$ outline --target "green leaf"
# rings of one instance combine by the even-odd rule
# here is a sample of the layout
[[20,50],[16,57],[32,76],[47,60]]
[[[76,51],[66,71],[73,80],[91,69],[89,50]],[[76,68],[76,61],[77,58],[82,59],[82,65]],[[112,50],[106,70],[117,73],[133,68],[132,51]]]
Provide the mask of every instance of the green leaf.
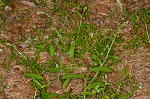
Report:
[[60,95],[58,95],[58,99],[67,99],[65,98],[64,98]]
[[42,89],[41,93],[42,99],[50,99],[48,93],[47,94],[46,90]]
[[95,83],[91,83],[88,87],[87,85],[87,89],[93,89],[98,86],[104,87],[106,85],[102,82],[93,82]]
[[110,99],[108,95],[104,94],[105,95],[101,98],[104,99]]
[[96,86],[100,84],[99,82],[97,82],[90,84],[87,88],[87,89],[91,89],[96,87]]
[[45,51],[46,48],[44,44],[42,45],[43,44],[39,44],[34,46],[37,50],[38,49],[42,51]]
[[110,56],[111,58],[117,61],[119,60],[119,57],[117,56]]
[[93,95],[92,92],[82,92],[82,95],[91,95],[89,96]]
[[54,56],[55,52],[54,50],[54,46],[51,44],[49,48],[49,52],[51,56]]
[[70,79],[66,79],[64,83],[63,84],[63,88],[67,88],[66,87],[70,81]]
[[105,90],[105,88],[99,88],[99,92],[101,92]]
[[105,86],[109,86],[113,84],[109,83],[107,83],[106,81]]
[[41,33],[42,36],[44,36],[44,30],[42,30]]
[[53,73],[60,72],[63,70],[59,68],[47,68],[46,71],[49,72]]
[[124,95],[120,98],[123,99],[128,99],[134,94],[130,93],[128,93]]
[[36,34],[36,39],[35,37],[36,41],[39,41],[39,38]]
[[65,79],[78,78],[84,78],[84,76],[80,74],[68,74],[70,75],[66,75],[61,79]]
[[42,85],[41,84],[38,80],[34,79],[33,80],[33,81],[37,87],[41,88]]
[[45,88],[51,86],[49,85],[42,85],[41,88]]
[[63,98],[60,94],[55,93],[51,93],[49,96],[49,99],[54,99],[52,98],[57,97],[57,99],[65,99],[67,98]]
[[27,77],[36,79],[41,80],[43,80],[43,77],[41,75],[32,73],[24,73],[24,76]]
[[100,66],[102,65],[102,62],[99,58],[97,59]]
[[128,68],[124,68],[123,71],[123,73],[124,77],[128,77],[129,75],[129,69]]
[[116,99],[114,98],[117,97],[119,94],[119,92],[116,92],[111,95],[112,99]]
[[97,55],[93,54],[92,57],[93,60],[94,58],[94,64],[97,65],[97,64],[102,65],[102,61],[100,59]]
[[96,60],[97,58],[98,60],[98,56],[94,54],[92,55],[92,59]]
[[77,15],[81,18],[79,19],[82,19],[82,17],[81,13],[77,11]]
[[88,7],[86,5],[83,10],[84,10],[84,12],[88,10]]
[[90,71],[91,72],[99,72],[97,71],[106,72],[110,72],[111,69],[107,67],[93,67],[95,68],[91,68]]
[[75,42],[73,40],[70,45],[70,51],[69,52],[71,57],[74,57],[75,46]]
[[49,99],[51,99],[59,95],[60,94],[52,93],[49,95]]

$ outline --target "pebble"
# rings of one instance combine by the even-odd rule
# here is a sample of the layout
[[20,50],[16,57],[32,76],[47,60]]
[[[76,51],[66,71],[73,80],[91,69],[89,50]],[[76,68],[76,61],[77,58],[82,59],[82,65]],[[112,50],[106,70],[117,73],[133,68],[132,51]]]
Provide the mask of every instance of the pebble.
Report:
[[13,9],[11,7],[7,6],[5,6],[5,11],[11,11]]
[[19,1],[19,3],[23,4],[23,5],[32,7],[36,7],[36,4],[35,6],[34,2],[27,1],[23,0],[24,1]]

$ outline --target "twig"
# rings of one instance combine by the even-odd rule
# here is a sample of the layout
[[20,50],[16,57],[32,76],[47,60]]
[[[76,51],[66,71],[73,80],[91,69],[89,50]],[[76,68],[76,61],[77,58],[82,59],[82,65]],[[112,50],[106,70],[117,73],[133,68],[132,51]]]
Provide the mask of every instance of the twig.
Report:
[[145,25],[147,36],[150,44],[150,37],[148,31],[148,29],[145,21]]
[[122,4],[120,0],[117,0],[117,4],[118,3],[120,7],[120,11],[122,12],[123,10]]

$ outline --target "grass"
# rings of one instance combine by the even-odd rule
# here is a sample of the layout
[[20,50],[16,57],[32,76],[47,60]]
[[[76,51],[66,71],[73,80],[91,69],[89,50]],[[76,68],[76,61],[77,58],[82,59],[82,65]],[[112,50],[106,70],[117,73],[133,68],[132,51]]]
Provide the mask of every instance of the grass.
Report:
[[[73,0],[62,0],[62,3],[53,0],[53,13],[56,14],[60,22],[59,25],[53,23],[53,19],[50,18],[49,21],[50,23],[48,28],[52,29],[51,30],[51,34],[47,38],[43,38],[46,36],[46,32],[41,29],[37,30],[36,25],[33,26],[38,33],[38,35],[32,35],[28,50],[35,47],[35,56],[34,58],[27,55],[20,51],[17,45],[10,43],[1,41],[1,43],[9,48],[13,48],[12,53],[11,61],[13,60],[17,60],[17,64],[26,66],[26,71],[24,74],[25,77],[31,78],[34,88],[39,92],[33,97],[40,97],[43,99],[50,99],[54,97],[58,97],[58,99],[85,99],[89,97],[92,99],[99,99],[101,96],[101,99],[127,99],[132,96],[133,92],[127,92],[122,89],[125,84],[119,81],[117,86],[112,84],[111,82],[107,82],[108,78],[107,77],[109,73],[113,70],[115,65],[119,62],[119,57],[116,55],[114,50],[115,44],[120,44],[122,39],[117,33],[120,27],[118,26],[116,30],[111,30],[104,32],[101,27],[93,24],[89,24],[88,21],[90,10],[88,5],[81,4]],[[140,11],[130,16],[131,21],[135,30],[137,31],[141,25],[146,29],[146,33],[144,33],[142,37],[140,33],[137,32],[136,36],[129,41],[127,41],[127,48],[139,47],[143,45],[149,44],[150,39],[149,38],[149,32],[148,27],[149,21],[146,21],[142,24],[138,23],[138,19],[143,20],[149,20],[149,11],[141,10]],[[66,91],[64,96],[56,93],[52,93],[46,89],[51,86],[52,81],[47,83],[45,80],[44,76],[47,72],[54,73],[56,76],[58,81],[63,83],[62,89],[65,90],[72,79],[82,79],[84,85],[83,89],[79,94],[75,95]],[[44,63],[39,63],[38,61],[40,57],[40,53],[46,51],[49,55],[49,59]],[[85,62],[81,64],[75,60],[78,58],[82,60],[85,60],[84,56],[87,52],[89,54],[92,61],[91,65]],[[71,73],[71,71],[81,67],[89,67],[86,75],[81,73],[75,74]],[[61,63],[61,57],[64,53],[69,56],[70,63],[68,65]],[[127,68],[123,72],[125,78],[129,79],[129,72]],[[42,7],[46,7],[46,6],[45,0],[41,0]],[[70,11],[70,7],[77,9],[74,13]],[[8,5],[9,1],[6,0],[5,4]],[[25,40],[22,40],[21,43],[25,42]],[[64,73],[64,75],[60,75],[60,73]],[[127,85],[129,83],[127,79]],[[113,88],[114,85],[117,88]]]
[[136,48],[140,47],[144,45],[146,46],[147,44],[148,46],[150,41],[149,36],[150,36],[149,32],[150,30],[148,29],[150,22],[149,15],[150,17],[150,10],[142,9],[141,8],[138,12],[134,13],[130,16],[130,19],[133,25],[133,27],[136,32],[132,39],[128,42],[129,48]]

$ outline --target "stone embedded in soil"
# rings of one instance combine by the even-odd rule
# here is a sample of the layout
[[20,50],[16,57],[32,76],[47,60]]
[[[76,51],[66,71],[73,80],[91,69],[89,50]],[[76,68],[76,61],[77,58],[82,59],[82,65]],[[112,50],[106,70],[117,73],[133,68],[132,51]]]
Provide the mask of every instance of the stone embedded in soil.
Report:
[[21,4],[25,6],[33,7],[37,7],[36,6],[33,1],[32,3],[30,0],[12,0],[12,2],[17,3],[19,4],[17,5]]
[[11,7],[7,6],[5,6],[5,11],[11,11],[13,9]]

